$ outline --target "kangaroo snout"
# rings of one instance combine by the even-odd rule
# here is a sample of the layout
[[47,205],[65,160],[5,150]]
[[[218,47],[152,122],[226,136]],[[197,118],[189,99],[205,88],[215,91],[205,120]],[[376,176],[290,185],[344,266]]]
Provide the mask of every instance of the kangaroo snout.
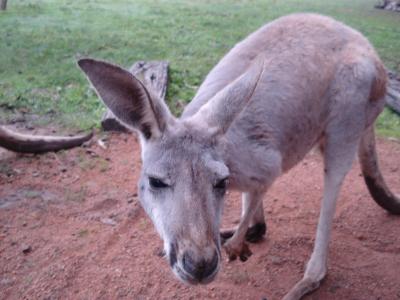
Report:
[[177,254],[177,250],[174,246],[169,253],[169,259],[171,267],[176,275],[183,281],[190,284],[205,284],[211,282],[215,277],[219,270],[220,256],[219,251],[217,251],[215,247],[207,247],[204,251],[189,249],[184,250],[179,254]]
[[189,252],[185,252],[182,259],[183,270],[199,282],[201,282],[204,280],[208,281],[208,279],[212,280],[214,276],[211,275],[217,274],[216,273],[219,262],[219,257],[217,252],[215,251],[213,256],[210,261],[203,258],[193,258]]

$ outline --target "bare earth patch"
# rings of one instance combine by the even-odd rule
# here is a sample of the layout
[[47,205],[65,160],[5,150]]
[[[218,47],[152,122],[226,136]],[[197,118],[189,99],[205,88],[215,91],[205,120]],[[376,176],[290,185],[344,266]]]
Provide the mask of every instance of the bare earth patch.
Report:
[[[312,249],[322,190],[322,162],[318,153],[311,153],[297,167],[277,181],[264,201],[267,218],[268,232],[264,241],[251,247],[254,255],[246,262],[224,262],[218,278],[208,286],[187,286],[173,277],[167,262],[159,256],[162,244],[138,202],[136,184],[140,169],[140,149],[134,136],[111,134],[106,142],[109,148],[103,149],[94,142],[87,147],[39,156],[17,155],[0,149],[0,299],[238,299],[280,299],[302,275],[303,269]],[[368,193],[356,162],[342,189],[335,219],[329,259],[329,272],[321,288],[306,299],[400,299],[400,217],[390,215],[376,205]],[[379,138],[378,147],[382,170],[390,187],[400,194],[400,143]],[[240,193],[230,192],[226,200],[223,227],[235,225],[240,217]]]

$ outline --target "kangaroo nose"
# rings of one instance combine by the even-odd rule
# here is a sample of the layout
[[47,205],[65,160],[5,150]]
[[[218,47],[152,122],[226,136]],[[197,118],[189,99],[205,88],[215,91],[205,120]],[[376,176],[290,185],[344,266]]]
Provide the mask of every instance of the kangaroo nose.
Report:
[[218,265],[219,258],[217,253],[216,250],[212,259],[208,261],[204,259],[199,260],[197,261],[194,259],[186,252],[183,256],[182,262],[184,270],[192,276],[197,280],[200,281],[208,277],[212,274],[213,274],[216,269]]

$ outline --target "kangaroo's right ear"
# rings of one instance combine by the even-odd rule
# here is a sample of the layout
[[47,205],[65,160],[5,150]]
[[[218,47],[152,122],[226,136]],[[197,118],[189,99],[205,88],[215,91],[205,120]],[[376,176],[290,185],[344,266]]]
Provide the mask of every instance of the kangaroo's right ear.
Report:
[[105,62],[87,58],[79,60],[78,64],[94,87],[98,94],[105,104],[123,124],[130,128],[137,130],[145,140],[160,137],[166,128],[169,122],[173,122],[174,118],[171,114],[165,103],[149,92],[142,83],[132,74],[126,70],[118,66]]
[[218,135],[225,134],[228,129],[235,119],[241,112],[246,107],[247,103],[251,100],[261,78],[264,70],[265,61],[263,56],[258,56],[252,63],[244,73],[222,89],[198,110],[194,115],[186,120],[213,135]]

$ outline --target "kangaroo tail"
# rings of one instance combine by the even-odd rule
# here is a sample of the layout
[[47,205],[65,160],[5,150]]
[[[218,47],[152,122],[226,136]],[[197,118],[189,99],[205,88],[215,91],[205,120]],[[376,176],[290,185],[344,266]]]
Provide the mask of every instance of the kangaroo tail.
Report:
[[0,126],[0,146],[12,151],[16,152],[25,153],[41,153],[53,151],[57,151],[62,149],[66,149],[78,146],[87,141],[93,136],[93,133],[91,132],[87,134],[69,137],[57,136],[48,136],[30,135],[18,133],[4,127],[5,126]]
[[364,179],[369,191],[376,203],[389,212],[393,214],[400,214],[400,197],[393,194],[387,186],[381,173],[379,168],[375,142],[375,136],[373,126],[372,124],[369,129],[364,134],[360,142],[359,153],[359,158]]

